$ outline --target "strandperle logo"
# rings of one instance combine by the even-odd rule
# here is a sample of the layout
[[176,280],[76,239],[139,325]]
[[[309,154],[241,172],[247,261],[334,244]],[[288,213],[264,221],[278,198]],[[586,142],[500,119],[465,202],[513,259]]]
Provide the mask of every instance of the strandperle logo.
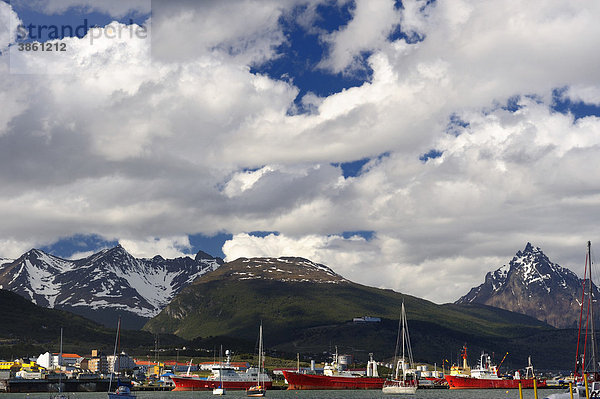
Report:
[[148,29],[144,26],[137,25],[131,18],[128,25],[118,24],[112,24],[105,27],[89,26],[88,19],[84,19],[81,24],[77,25],[65,24],[66,25],[42,24],[30,24],[26,25],[22,24],[17,27],[17,42],[61,39],[65,37],[74,37],[83,38],[87,36],[91,45],[96,40],[101,38],[114,39],[129,38],[146,39],[148,36]]

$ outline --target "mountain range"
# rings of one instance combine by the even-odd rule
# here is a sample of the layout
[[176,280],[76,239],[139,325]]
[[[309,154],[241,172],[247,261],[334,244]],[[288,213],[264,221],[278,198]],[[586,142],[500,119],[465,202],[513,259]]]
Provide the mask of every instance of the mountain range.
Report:
[[[569,364],[573,356],[575,335],[567,330],[557,330],[544,322],[551,320],[544,314],[542,320],[478,302],[486,291],[491,299],[495,292],[523,280],[520,301],[525,302],[539,292],[554,295],[553,280],[564,274],[558,285],[578,284],[575,276],[552,263],[556,276],[540,266],[546,258],[540,250],[528,244],[506,267],[489,274],[485,284],[472,290],[460,303],[439,305],[422,299],[389,290],[374,288],[351,282],[324,265],[300,257],[260,258],[241,258],[228,263],[201,252],[194,258],[165,259],[159,256],[149,259],[136,259],[118,246],[75,261],[58,258],[38,250],[32,250],[17,259],[0,264],[0,285],[42,306],[71,310],[114,327],[117,315],[128,314],[135,318],[128,328],[136,328],[143,322],[145,331],[155,334],[173,334],[193,346],[236,341],[250,352],[261,320],[265,328],[265,344],[274,350],[292,353],[321,353],[333,350],[334,345],[363,359],[372,351],[380,359],[393,353],[401,304],[406,305],[415,356],[421,361],[441,362],[442,358],[451,359],[466,342],[472,354],[484,350],[501,354],[511,348],[511,357],[505,362],[522,368],[528,355],[548,367]],[[374,315],[382,320],[376,323],[354,323],[353,318]],[[541,283],[543,290],[533,289]],[[19,324],[18,316],[13,323]]]
[[[579,320],[584,280],[580,279],[575,273],[570,270],[550,261],[540,248],[527,243],[523,251],[518,251],[509,263],[486,275],[484,283],[472,289],[455,303],[460,304],[475,303],[484,304],[524,314],[534,317],[558,328],[575,328]],[[599,295],[597,287],[593,284],[593,298]]]
[[112,327],[118,316],[122,316],[124,328],[139,329],[152,317],[159,313],[173,298],[179,291],[200,276],[216,269],[223,263],[222,259],[213,257],[201,251],[194,258],[186,257],[167,259],[157,256],[150,259],[138,259],[129,254],[121,245],[103,250],[88,257],[76,260],[67,260],[46,253],[37,249],[32,249],[15,260],[9,260],[0,265],[0,288],[12,291],[31,300],[35,304],[46,307],[67,310]]
[[[147,323],[143,329],[155,333],[170,333],[192,341],[227,336],[242,339],[251,344],[256,341],[259,323],[263,323],[265,344],[269,349],[294,354],[318,354],[338,348],[345,353],[352,353],[355,358],[365,361],[371,352],[379,360],[393,355],[396,339],[401,306],[404,301],[409,321],[413,351],[417,360],[441,363],[443,358],[454,359],[453,355],[467,342],[472,355],[484,350],[503,354],[510,348],[514,353],[507,362],[522,367],[531,353],[535,361],[561,365],[572,358],[573,336],[556,337],[557,331],[545,323],[528,316],[481,304],[449,304],[439,305],[426,300],[393,291],[366,286],[349,281],[327,267],[302,258],[277,258],[243,258],[226,263],[215,271],[202,276],[181,291],[163,311]],[[375,316],[382,320],[372,323],[354,323],[354,317]],[[531,340],[545,342],[532,349]],[[552,359],[546,359],[548,353],[552,353]]]

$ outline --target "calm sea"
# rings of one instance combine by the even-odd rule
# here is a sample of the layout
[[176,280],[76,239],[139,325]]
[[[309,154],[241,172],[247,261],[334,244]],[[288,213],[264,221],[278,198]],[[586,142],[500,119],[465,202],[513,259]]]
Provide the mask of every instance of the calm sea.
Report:
[[[515,389],[510,390],[423,390],[414,395],[384,395],[379,391],[268,391],[266,397],[270,398],[293,399],[396,399],[404,398],[409,399],[519,399],[519,392]],[[137,399],[183,399],[216,398],[210,391],[206,392],[137,392]],[[0,394],[0,399],[48,399],[51,395],[47,393],[37,393],[33,394]],[[107,399],[107,393],[69,393],[69,399]],[[224,398],[247,398],[244,391],[228,391]],[[538,398],[543,399],[553,393],[564,392],[559,390],[538,390]],[[534,399],[534,390],[523,390],[523,399]]]

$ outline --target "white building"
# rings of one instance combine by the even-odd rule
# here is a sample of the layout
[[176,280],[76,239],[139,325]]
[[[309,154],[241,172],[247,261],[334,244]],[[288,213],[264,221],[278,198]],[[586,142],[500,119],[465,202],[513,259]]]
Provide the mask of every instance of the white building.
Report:
[[136,364],[134,360],[123,352],[120,354],[107,356],[108,365],[108,369],[109,373],[123,371],[123,370],[132,369],[136,368]]
[[63,353],[62,356],[57,353],[51,353],[47,352],[42,354],[37,358],[36,363],[41,366],[49,370],[57,369],[60,365],[64,368],[69,369],[74,368],[80,358],[80,356],[76,354]]

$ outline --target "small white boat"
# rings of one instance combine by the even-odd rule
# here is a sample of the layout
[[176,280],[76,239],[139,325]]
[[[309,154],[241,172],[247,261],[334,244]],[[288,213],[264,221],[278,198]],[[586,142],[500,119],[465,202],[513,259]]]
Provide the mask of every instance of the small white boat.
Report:
[[219,396],[225,395],[225,389],[220,387],[218,387],[213,389],[213,395],[221,395]]
[[266,389],[263,383],[262,385],[260,377],[264,374],[264,357],[263,350],[262,321],[259,330],[259,349],[258,358],[259,368],[259,372],[257,376],[257,384],[247,389],[247,397],[265,397]]
[[119,385],[115,392],[109,392],[108,395],[109,399],[135,399],[136,397],[133,393],[132,395],[130,388],[126,386],[122,385]]
[[[405,308],[403,301],[401,311],[401,316],[400,320],[394,360],[394,373],[393,378],[385,381],[382,388],[382,394],[415,394],[418,388],[418,381],[414,372],[414,365],[407,324]],[[398,361],[397,357],[400,340],[400,336],[402,336],[402,356]],[[408,355],[408,365],[405,356],[405,351]],[[402,374],[400,376],[400,370],[402,370]],[[408,370],[413,370],[412,372]]]
[[129,387],[125,385],[120,385],[119,380],[117,383],[117,389],[113,392],[111,391],[112,385],[113,375],[118,372],[119,363],[116,356],[118,343],[119,342],[121,323],[121,318],[119,317],[118,321],[117,330],[113,355],[113,359],[115,359],[114,369],[110,376],[108,394],[108,399],[136,399],[136,395],[132,393]]

